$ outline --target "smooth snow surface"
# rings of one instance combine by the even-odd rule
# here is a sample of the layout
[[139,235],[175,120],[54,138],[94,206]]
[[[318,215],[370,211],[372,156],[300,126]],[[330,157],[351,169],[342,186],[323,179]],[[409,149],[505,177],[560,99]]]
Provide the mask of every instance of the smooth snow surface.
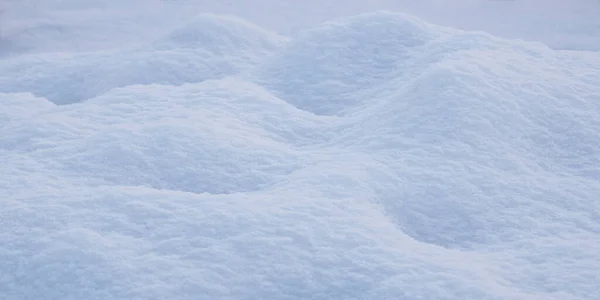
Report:
[[502,39],[486,34],[436,26],[403,13],[380,12],[333,20],[287,38],[237,18],[202,14],[137,46],[102,51],[15,54],[0,60],[0,166],[0,299],[174,299],[600,299],[600,57],[596,52],[557,51],[539,43]]

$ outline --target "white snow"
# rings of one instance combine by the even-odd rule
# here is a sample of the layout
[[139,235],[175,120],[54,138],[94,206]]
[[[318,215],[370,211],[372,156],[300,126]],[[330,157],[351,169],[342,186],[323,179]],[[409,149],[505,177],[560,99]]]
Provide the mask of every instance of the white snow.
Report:
[[540,41],[555,49],[600,50],[600,2],[595,0],[384,0],[300,0],[133,0],[1,0],[0,5],[0,37],[4,37],[0,47],[0,54],[13,53],[54,51],[63,52],[117,49],[134,44],[143,44],[171,31],[183,22],[191,21],[200,13],[210,13],[234,15],[285,35],[290,35],[332,19],[380,10],[401,11],[436,24],[467,30],[481,30],[501,37]]
[[[404,13],[381,11],[332,20],[288,36],[233,16],[198,14],[184,8],[180,22],[155,16],[158,24],[144,23],[150,27],[169,24],[159,33],[126,42],[126,32],[98,48],[94,41],[83,46],[65,41],[21,48],[12,47],[0,62],[0,299],[515,299],[600,299],[600,54],[592,51],[558,50],[542,43],[506,39],[486,33],[443,27]],[[127,23],[134,2],[83,2],[58,0],[49,15],[67,15],[89,10],[91,15]],[[172,13],[178,4],[153,4],[157,12]],[[103,34],[100,28],[88,28],[92,40]],[[81,21],[60,19],[69,29],[76,25]],[[34,13],[20,15],[37,20]]]
[[255,65],[285,43],[286,39],[231,17],[220,17],[208,15],[200,15],[196,19],[177,28],[172,32],[153,41],[144,47],[136,47],[132,49],[88,53],[28,55],[20,56],[0,61],[0,69],[5,70],[0,76],[0,92],[31,92],[44,97],[57,104],[67,104],[81,101],[101,94],[113,88],[137,84],[179,84],[193,82],[235,74]]

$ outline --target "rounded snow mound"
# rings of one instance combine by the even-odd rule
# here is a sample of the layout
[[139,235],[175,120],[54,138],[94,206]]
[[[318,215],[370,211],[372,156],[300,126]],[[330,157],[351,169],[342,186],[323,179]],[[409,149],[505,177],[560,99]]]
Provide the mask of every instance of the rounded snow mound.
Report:
[[200,49],[214,53],[221,53],[225,54],[237,51],[243,52],[249,49],[256,50],[256,49],[273,50],[281,46],[284,39],[280,36],[272,32],[270,32],[256,25],[234,16],[224,16],[209,14],[201,14],[193,20],[180,27],[173,30],[165,36],[152,43],[152,48],[158,50],[167,50],[187,48],[188,49]]
[[426,46],[428,42],[442,34],[443,30],[425,23],[418,19],[401,13],[377,12],[337,20],[305,32],[292,41],[289,46],[264,65],[258,73],[261,81],[285,100],[302,109],[318,114],[338,114],[362,100],[356,93],[369,89],[401,74],[413,55]]
[[[63,175],[85,178],[97,184],[143,186],[154,188],[199,193],[224,194],[262,189],[272,184],[301,165],[296,152],[289,142],[317,137],[310,129],[303,129],[309,121],[305,116],[299,125],[279,128],[284,116],[293,125],[295,118],[301,118],[297,110],[254,85],[237,80],[230,79],[176,87],[155,85],[135,86],[115,90],[85,102],[67,106],[55,106],[53,110],[38,113],[34,121],[12,118],[7,120],[0,133],[3,137],[0,150],[31,155],[41,166],[64,171]],[[15,99],[24,101],[29,99],[13,96],[14,110],[32,105],[17,104]],[[0,93],[0,100],[6,98]]]
[[397,186],[386,186],[379,191],[381,203],[403,231],[418,240],[450,248],[467,248],[552,235],[554,230],[540,225],[548,220],[557,224],[562,222],[574,231],[586,232],[600,229],[600,224],[585,212],[600,209],[595,199],[600,187],[597,183],[600,172],[600,89],[597,84],[600,79],[600,61],[595,55],[558,52],[531,44],[496,39],[478,34],[463,33],[433,42],[430,49],[421,53],[422,61],[430,62],[412,70],[412,78],[395,79],[387,84],[387,95],[355,115],[355,124],[341,143],[355,145],[365,152],[381,156],[397,181]]

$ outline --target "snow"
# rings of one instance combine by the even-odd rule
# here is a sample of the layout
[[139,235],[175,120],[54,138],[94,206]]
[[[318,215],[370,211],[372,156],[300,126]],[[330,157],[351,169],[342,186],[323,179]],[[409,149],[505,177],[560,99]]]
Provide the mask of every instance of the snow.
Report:
[[[281,34],[234,16],[184,13],[188,17],[154,36],[146,34],[123,47],[125,34],[91,52],[95,42],[82,46],[62,41],[9,52],[0,61],[0,227],[0,299],[513,299],[600,299],[600,77],[600,56],[594,51],[559,50],[540,42],[508,39],[485,33],[440,26],[405,13],[382,11],[335,19],[291,35]],[[84,2],[63,1],[51,15],[106,9],[108,19],[119,19],[133,2]],[[88,28],[91,36],[101,36],[101,30]]]
[[596,0],[445,0],[307,0],[297,1],[263,0],[106,0],[99,1],[67,0],[2,0],[0,4],[0,36],[5,37],[0,45],[0,56],[8,52],[15,53],[91,51],[117,49],[134,44],[142,45],[171,31],[182,23],[192,20],[200,13],[213,13],[237,16],[285,35],[291,35],[329,20],[380,10],[402,11],[431,23],[467,30],[480,30],[502,37],[544,42],[553,49],[600,50],[600,3]]
[[59,104],[75,103],[99,95],[113,88],[137,84],[171,84],[175,85],[237,74],[250,67],[257,65],[263,58],[282,46],[286,39],[277,35],[249,25],[245,22],[231,17],[222,17],[201,14],[197,18],[181,26],[165,36],[157,39],[144,47],[114,51],[66,54],[47,54],[32,56],[21,56],[0,61],[0,68],[7,71],[0,75],[0,92],[32,92]]

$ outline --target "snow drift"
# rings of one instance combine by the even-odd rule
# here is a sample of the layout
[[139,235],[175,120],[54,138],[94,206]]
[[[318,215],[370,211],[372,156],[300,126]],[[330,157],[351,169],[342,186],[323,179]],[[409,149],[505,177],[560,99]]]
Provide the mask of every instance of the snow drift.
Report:
[[[399,13],[376,13],[338,20],[310,30],[288,41],[239,22],[230,30],[231,20],[201,19],[228,34],[210,34],[208,46],[195,40],[198,28],[181,29],[145,49],[113,54],[89,54],[59,58],[51,55],[22,57],[1,62],[4,70],[20,71],[20,80],[3,73],[0,82],[0,100],[4,105],[0,120],[1,198],[5,199],[0,214],[3,230],[0,234],[0,289],[6,299],[167,299],[590,299],[599,298],[600,191],[600,58],[590,53],[556,51],[539,44],[499,39],[486,34],[441,28]],[[215,66],[231,62],[229,55],[243,59],[215,73],[171,67],[172,81],[151,61],[164,50],[164,61],[180,60]],[[141,69],[118,63],[125,57],[140,57]],[[129,75],[107,82],[98,81],[112,73]],[[91,88],[75,80],[84,77],[99,88]]]

